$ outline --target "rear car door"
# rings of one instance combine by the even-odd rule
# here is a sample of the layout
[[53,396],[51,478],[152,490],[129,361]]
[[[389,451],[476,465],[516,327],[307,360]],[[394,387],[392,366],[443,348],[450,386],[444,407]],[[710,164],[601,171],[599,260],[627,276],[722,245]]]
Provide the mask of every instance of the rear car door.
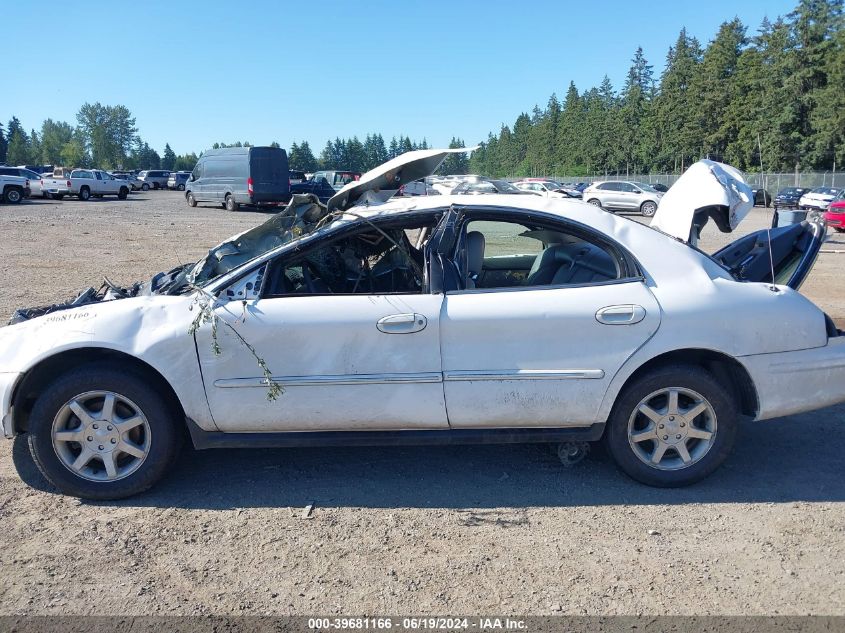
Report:
[[[629,255],[602,237],[551,219],[527,226],[536,241],[544,240],[531,274],[522,284],[506,286],[495,283],[459,283],[459,288],[446,290],[440,325],[444,389],[451,428],[584,426],[593,424],[610,381],[626,360],[655,333],[660,323],[660,308]],[[485,258],[494,257],[503,249],[496,235],[509,232],[505,226],[497,232],[491,225],[516,223],[526,226],[520,219],[486,211],[464,214],[458,224],[454,249],[445,239],[437,250],[453,264],[458,280],[469,274],[473,249],[484,243]]]

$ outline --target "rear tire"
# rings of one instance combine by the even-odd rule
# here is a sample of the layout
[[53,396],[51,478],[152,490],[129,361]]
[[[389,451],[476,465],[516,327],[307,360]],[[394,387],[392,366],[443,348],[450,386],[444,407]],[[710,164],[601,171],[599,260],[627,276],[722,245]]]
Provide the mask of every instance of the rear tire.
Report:
[[642,216],[647,217],[652,217],[655,213],[657,209],[657,205],[652,201],[646,201],[641,205],[640,210]]
[[[143,373],[111,363],[93,363],[78,367],[62,375],[45,388],[36,401],[30,417],[28,435],[30,449],[37,466],[47,480],[64,493],[87,499],[102,500],[123,498],[147,490],[160,479],[175,460],[181,447],[183,435],[178,427],[178,418],[170,404]],[[105,398],[110,394],[114,403],[112,413],[106,412]],[[77,467],[84,453],[89,459]]]
[[182,191],[186,190],[185,189],[185,185],[184,184],[180,184],[177,186],[177,190]]
[[150,187],[151,186],[147,183],[143,183],[141,186],[142,191],[147,192],[145,191],[149,191]]
[[79,194],[78,196],[80,200],[85,201],[89,200],[91,196],[90,190],[87,186],[83,186],[80,190]]
[[227,211],[233,212],[239,210],[240,206],[237,202],[236,203],[232,194],[227,194],[225,198],[224,206]]
[[604,441],[620,469],[635,480],[648,485],[662,487],[679,487],[696,483],[716,470],[725,460],[733,447],[738,426],[739,413],[733,397],[710,373],[697,366],[672,365],[655,369],[627,385],[616,401],[607,424]]
[[187,203],[190,207],[195,207],[197,206],[197,202],[193,194],[194,193],[189,192],[186,197]]

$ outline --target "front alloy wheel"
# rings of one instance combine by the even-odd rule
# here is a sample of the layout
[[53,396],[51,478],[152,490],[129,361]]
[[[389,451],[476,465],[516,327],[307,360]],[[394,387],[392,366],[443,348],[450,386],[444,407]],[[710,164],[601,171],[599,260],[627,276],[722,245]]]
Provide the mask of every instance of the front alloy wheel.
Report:
[[641,206],[641,212],[642,216],[649,217],[653,216],[657,210],[657,206],[654,202],[650,201],[645,201]]
[[96,362],[74,368],[44,387],[34,403],[27,428],[30,451],[37,466],[46,479],[64,493],[88,499],[118,499],[145,491],[161,478],[178,454],[183,439],[179,423],[178,406],[164,395],[166,388],[152,376],[136,368],[109,362]]
[[116,481],[129,476],[141,467],[149,453],[151,442],[151,430],[147,418],[137,405],[126,397],[111,391],[92,391],[77,395],[64,404],[55,416],[52,427],[52,441],[53,447],[62,464],[77,476],[92,481]]

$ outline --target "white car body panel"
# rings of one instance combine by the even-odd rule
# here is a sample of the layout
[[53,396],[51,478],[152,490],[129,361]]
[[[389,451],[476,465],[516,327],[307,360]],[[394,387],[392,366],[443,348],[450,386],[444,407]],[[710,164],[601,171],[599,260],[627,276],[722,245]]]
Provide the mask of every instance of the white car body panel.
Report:
[[[220,356],[213,355],[208,327],[197,334],[198,351],[213,416],[221,431],[303,431],[448,428],[441,375],[439,318],[443,297],[439,295],[363,295],[295,296],[231,302],[217,309],[219,317],[236,326],[239,333],[264,356],[275,378],[286,390],[277,403],[266,400],[267,386],[262,382],[255,359],[226,327],[219,328]],[[423,321],[423,326],[413,333],[385,333],[376,328],[379,320],[398,315],[409,315],[414,322]]]
[[[441,326],[443,367],[450,425],[457,428],[501,426],[586,426],[596,422],[598,407],[610,381],[625,361],[656,332],[660,323],[660,310],[652,294],[641,280],[580,287],[553,286],[533,289],[469,290],[447,293]],[[638,322],[628,325],[605,325],[595,318],[599,310],[613,306],[641,306],[645,313]]]
[[[503,195],[413,197],[354,207],[353,214],[371,219],[399,217],[410,212],[455,207],[514,210],[574,223],[605,235],[635,256],[645,278],[593,285],[449,292],[445,295],[313,295],[218,302],[217,312],[258,350],[287,391],[271,404],[255,360],[223,325],[219,329],[221,356],[212,354],[209,324],[200,328],[195,341],[188,332],[197,310],[192,296],[154,296],[108,301],[57,312],[0,330],[0,402],[5,436],[16,434],[9,411],[13,390],[23,374],[42,360],[61,351],[93,347],[119,351],[148,363],[171,384],[187,415],[204,431],[419,429],[588,425],[605,421],[625,380],[646,362],[668,351],[695,349],[711,350],[735,359],[747,369],[759,396],[758,420],[845,401],[845,346],[840,338],[828,339],[823,312],[793,289],[739,281],[705,255],[677,240],[689,237],[692,215],[702,205],[721,204],[712,187],[713,169],[704,172],[705,189],[697,203],[669,207],[659,225],[671,236],[579,201]],[[300,246],[292,241],[238,267],[206,286],[207,293],[220,291],[267,261]],[[601,325],[594,318],[597,309],[615,305],[641,305],[644,318],[627,325]],[[405,334],[379,332],[378,320],[397,315],[422,315],[425,326]],[[360,220],[350,213],[335,221],[328,230]],[[737,219],[743,209],[726,198]],[[348,201],[352,186],[336,195]],[[763,317],[778,328],[759,326]],[[677,217],[687,215],[686,229]]]
[[811,191],[811,192],[804,194],[799,200],[799,207],[804,208],[809,208],[822,210],[826,210],[837,194],[830,194],[816,193]]

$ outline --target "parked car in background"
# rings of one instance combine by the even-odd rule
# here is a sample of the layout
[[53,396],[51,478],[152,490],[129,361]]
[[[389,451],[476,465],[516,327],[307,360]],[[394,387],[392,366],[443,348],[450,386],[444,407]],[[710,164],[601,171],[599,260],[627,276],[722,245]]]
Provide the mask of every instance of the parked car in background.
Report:
[[51,165],[19,165],[18,167],[25,169],[38,174],[39,176],[45,173],[51,173],[55,166]]
[[15,175],[6,175],[0,174],[0,201],[7,203],[15,204],[19,203],[26,197],[30,196],[29,189],[30,183],[26,178]]
[[314,172],[313,179],[324,178],[337,192],[348,183],[359,180],[362,174],[360,172],[344,170],[324,170]]
[[182,191],[185,189],[185,185],[191,174],[191,172],[171,172],[167,181],[167,188]]
[[142,183],[141,189],[145,191],[152,189],[166,189],[170,171],[164,170],[145,170],[138,173],[138,178]]
[[556,198],[574,198],[579,199],[582,197],[582,193],[574,188],[568,187],[556,181],[543,179],[525,179],[525,180],[514,182],[514,186],[521,190],[536,193],[545,197]]
[[753,188],[752,191],[754,198],[754,205],[757,206],[769,207],[772,203],[772,199],[771,196],[767,190],[763,188]]
[[845,232],[845,190],[842,190],[837,196],[829,205],[824,214],[824,219],[828,225],[837,232]]
[[773,205],[775,212],[780,208],[798,208],[800,198],[805,194],[809,192],[811,188],[795,187],[786,187],[779,191],[773,200]]
[[479,179],[478,181],[472,182],[462,182],[453,188],[450,194],[455,195],[479,195],[498,194],[521,195],[531,195],[538,196],[542,194],[532,191],[524,191],[516,187],[507,181],[495,179]]
[[326,178],[322,177],[313,177],[304,181],[290,185],[290,194],[313,194],[324,204],[338,192],[329,184]]
[[17,176],[25,178],[29,181],[29,192],[26,197],[35,196],[39,196],[46,197],[46,195],[42,190],[41,181],[42,177],[41,174],[25,167],[12,167],[4,166],[0,168],[0,175],[11,176]]
[[92,197],[101,198],[108,195],[114,195],[121,199],[126,199],[131,191],[131,186],[128,181],[116,178],[105,171],[90,169],[76,169],[71,172],[69,181],[70,185],[68,195],[76,196],[81,200],[85,201]]
[[289,182],[291,185],[298,184],[302,183],[308,179],[305,172],[297,170],[289,170]]
[[440,195],[440,192],[432,186],[426,183],[424,179],[420,179],[420,180],[409,182],[400,187],[397,195],[402,196],[415,196]]
[[818,187],[803,195],[799,200],[799,208],[808,211],[808,216],[819,217],[822,212],[826,210],[828,206],[837,196],[842,190],[841,188],[829,187]]
[[215,202],[230,211],[237,211],[241,205],[270,206],[286,203],[290,197],[289,171],[287,155],[284,149],[259,146],[255,147],[235,147],[207,150],[200,158],[185,186],[185,197],[188,204],[193,207],[199,202]]
[[667,192],[669,190],[669,186],[666,185],[662,183],[651,183],[651,187],[656,191],[663,193]]
[[70,177],[72,170],[68,168],[60,167],[55,167],[52,173],[42,175],[41,181],[42,195],[50,198],[61,199],[65,196],[71,194],[71,184]]
[[126,180],[130,185],[132,191],[138,191],[142,189],[144,182],[139,179],[134,173],[130,172],[109,172],[116,178]]
[[648,217],[654,215],[664,194],[655,190],[649,184],[633,181],[598,181],[583,190],[583,200],[589,203],[607,210],[620,211],[637,211],[642,215]]

